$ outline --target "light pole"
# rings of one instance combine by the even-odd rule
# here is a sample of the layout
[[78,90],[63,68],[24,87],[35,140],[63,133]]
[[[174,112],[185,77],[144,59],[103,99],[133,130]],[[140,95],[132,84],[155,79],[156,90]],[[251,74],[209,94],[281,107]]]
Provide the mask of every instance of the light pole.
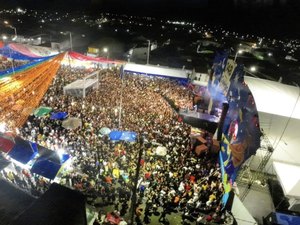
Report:
[[69,32],[70,41],[70,45],[71,51],[73,51],[73,47],[72,38],[72,34],[73,33]]
[[106,57],[108,60],[109,56],[109,49],[106,47],[104,47],[103,50],[104,53],[106,53]]
[[150,40],[146,40],[148,41],[148,45],[147,56],[147,64],[149,64],[150,48],[151,44],[150,46],[151,43]]
[[238,50],[235,55],[234,61],[235,63],[238,56],[238,54],[242,54],[244,52],[242,50]]

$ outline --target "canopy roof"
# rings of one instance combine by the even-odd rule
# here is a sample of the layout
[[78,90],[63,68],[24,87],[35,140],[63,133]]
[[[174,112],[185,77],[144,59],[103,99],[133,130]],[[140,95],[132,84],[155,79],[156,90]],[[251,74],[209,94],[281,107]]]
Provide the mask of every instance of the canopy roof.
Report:
[[33,197],[17,188],[8,182],[4,180],[0,179],[0,203],[1,201],[0,208],[0,223],[1,225],[5,225],[10,224],[10,223],[13,219],[14,218],[18,216],[35,200]]
[[280,182],[285,195],[289,197],[292,197],[299,198],[300,194],[300,167],[296,165],[287,164],[279,162],[273,162],[274,167],[278,178]]
[[30,160],[34,158],[35,154],[37,153],[35,149],[33,148],[32,143],[21,138],[17,136],[14,139],[15,144],[11,151],[8,154],[10,157],[17,161],[22,163],[23,164],[27,164]]
[[300,155],[298,150],[300,145],[300,135],[299,131],[300,123],[300,88],[272,81],[245,76],[245,81],[249,87],[254,97],[259,115],[260,125],[275,150],[272,156],[273,160],[300,165]]
[[300,140],[300,135],[299,131],[300,123],[300,88],[272,81],[249,77],[245,77],[245,81],[248,85],[255,99],[260,121],[260,127],[267,136],[274,150],[272,155],[273,165],[282,187],[286,196],[300,198],[300,156],[299,152]]
[[85,204],[85,199],[84,195],[79,192],[70,189],[55,183],[53,183],[48,190],[25,211],[17,218],[10,224],[13,225],[22,225],[26,224],[35,225],[56,225],[60,224],[69,225],[87,225],[86,217]]
[[124,67],[124,71],[127,72],[131,72],[135,73],[148,75],[159,76],[174,78],[186,79],[188,78],[188,74],[186,70],[180,69],[176,69],[165,67],[149,65],[143,65],[139,64],[127,63]]

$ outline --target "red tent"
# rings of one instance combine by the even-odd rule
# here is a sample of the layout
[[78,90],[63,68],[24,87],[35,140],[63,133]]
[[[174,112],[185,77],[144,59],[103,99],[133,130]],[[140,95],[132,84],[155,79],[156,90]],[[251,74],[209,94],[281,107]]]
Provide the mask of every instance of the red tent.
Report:
[[12,137],[9,135],[5,133],[0,133],[0,151],[5,152],[3,153],[8,153],[14,146],[15,144]]

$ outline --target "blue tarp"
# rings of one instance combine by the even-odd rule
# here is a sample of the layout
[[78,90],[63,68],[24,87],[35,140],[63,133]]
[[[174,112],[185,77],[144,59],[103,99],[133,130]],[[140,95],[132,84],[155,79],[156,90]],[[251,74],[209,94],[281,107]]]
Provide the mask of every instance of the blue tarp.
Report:
[[8,155],[15,160],[22,163],[23,164],[27,164],[30,160],[34,158],[34,157],[37,153],[36,149],[34,146],[35,144],[28,141],[26,141],[19,137],[15,137],[14,142],[15,140],[15,144],[13,148],[9,153]]
[[109,135],[110,140],[116,140],[114,141],[120,140],[120,139],[122,135],[122,131],[113,130],[115,131],[111,131]]
[[49,179],[54,179],[59,170],[63,163],[69,159],[71,157],[67,154],[64,154],[60,155],[56,152],[48,149],[39,145],[37,145],[38,151],[40,156],[37,159],[33,165],[30,172],[40,175]]
[[51,115],[50,119],[57,120],[62,120],[66,118],[68,114],[69,113],[63,112],[58,112],[54,113],[51,113]]
[[38,174],[46,178],[53,180],[58,172],[61,166],[61,165],[46,159],[39,157],[41,158],[38,158],[32,167],[31,170],[32,173]]
[[132,142],[136,141],[137,134],[134,132],[127,131],[123,131],[122,133],[122,137],[121,135],[120,140]]
[[132,142],[136,141],[137,134],[135,132],[127,131],[121,131],[115,130],[113,131],[109,134],[110,140],[117,141],[122,141],[120,140]]
[[280,213],[276,212],[275,215],[276,215],[276,219],[278,224],[287,225],[299,225],[300,223],[300,216],[298,215],[293,215],[285,213]]

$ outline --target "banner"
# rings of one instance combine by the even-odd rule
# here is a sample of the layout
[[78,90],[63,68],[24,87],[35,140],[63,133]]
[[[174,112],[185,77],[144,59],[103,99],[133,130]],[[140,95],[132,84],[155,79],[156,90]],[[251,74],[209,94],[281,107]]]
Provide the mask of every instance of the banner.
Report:
[[24,55],[34,58],[39,58],[43,57],[52,56],[56,55],[58,52],[56,51],[52,51],[52,49],[50,48],[38,46],[28,45],[26,44],[12,43],[8,45],[11,49]]
[[70,58],[73,59],[79,60],[82,61],[90,61],[102,63],[119,64],[123,64],[123,62],[121,61],[113,60],[100,57],[94,57],[88,56],[75,52],[70,52],[68,53]]
[[21,72],[36,66],[39,64],[44,62],[53,57],[51,56],[49,57],[40,58],[27,64],[16,67],[12,67],[8,69],[1,71],[0,72],[0,79],[8,75],[12,75],[14,73]]
[[236,66],[237,66],[235,62],[233,60],[229,59],[228,60],[226,66],[220,81],[219,86],[222,91],[223,91],[225,97],[226,95],[227,97],[227,93],[230,86],[230,80]]
[[43,57],[34,55],[35,54],[31,54],[25,55],[25,54],[15,50],[16,49],[11,48],[10,45],[7,45],[0,49],[0,54],[6,57],[7,58],[11,58],[17,60],[32,61],[41,60],[46,58],[50,58],[53,56],[47,56]]
[[213,82],[211,82],[215,85],[218,85],[221,79],[223,73],[227,64],[228,56],[228,52],[217,52],[215,57],[214,60],[212,68],[213,70]]
[[222,156],[224,163],[225,170],[232,182],[235,180],[238,170],[244,161],[248,159],[250,156],[255,154],[260,145],[260,141],[261,131],[260,131],[258,114],[253,96],[247,85],[244,83],[237,82],[232,80],[229,91],[230,93],[228,101],[229,107],[228,112],[224,121],[221,149]]

